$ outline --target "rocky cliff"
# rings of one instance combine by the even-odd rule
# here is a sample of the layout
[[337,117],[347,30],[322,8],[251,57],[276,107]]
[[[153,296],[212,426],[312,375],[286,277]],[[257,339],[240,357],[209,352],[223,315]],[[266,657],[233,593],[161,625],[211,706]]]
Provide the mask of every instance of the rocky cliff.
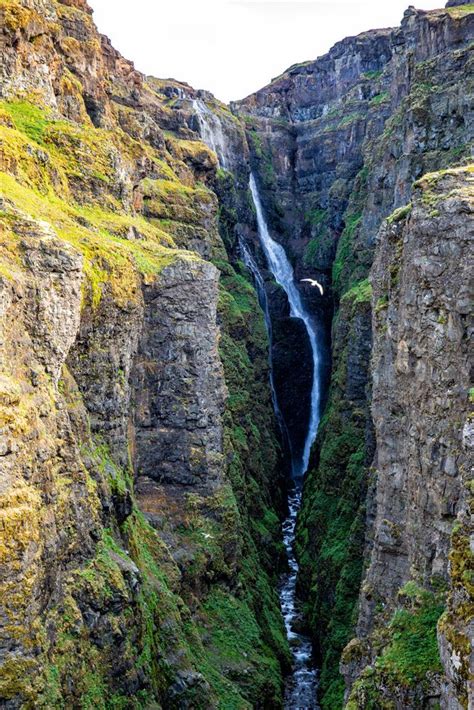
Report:
[[[229,107],[183,83],[142,76],[97,33],[86,0],[0,0],[0,460],[2,501],[0,511],[0,706],[7,707],[280,708],[290,658],[278,601],[278,575],[285,565],[279,522],[284,512],[289,453],[301,450],[308,424],[311,375],[309,344],[301,324],[290,316],[285,295],[271,278],[259,242],[247,184],[251,168],[257,178],[272,236],[285,246],[298,278],[317,276],[325,291],[302,287],[322,348],[323,415],[306,482],[297,531],[300,591],[321,669],[319,700],[322,708],[467,708],[471,633],[468,456],[472,438],[468,389],[467,292],[473,169],[465,168],[472,144],[472,66],[473,6],[451,1],[443,11],[406,10],[400,28],[372,31],[339,42],[326,56],[291,68],[254,95]],[[242,244],[252,252],[260,302],[243,258]],[[270,347],[273,402],[264,314],[271,327]]]
[[[376,434],[374,518],[371,522],[368,566],[362,587],[357,630],[358,640],[351,642],[343,654],[344,673],[355,678],[363,667],[362,677],[355,684],[347,707],[383,706],[391,702],[394,707],[419,707],[429,698],[440,698],[442,708],[468,707],[467,682],[470,670],[468,624],[470,619],[467,567],[469,563],[463,540],[463,525],[468,509],[466,483],[469,476],[469,441],[466,434],[469,423],[469,364],[467,319],[470,307],[468,270],[472,254],[473,168],[430,173],[415,184],[412,206],[395,212],[380,230],[371,276],[374,343],[372,359],[373,379],[372,410]],[[436,623],[444,608],[449,589],[449,606],[457,605],[456,623],[451,612],[442,615],[437,627],[448,680],[443,679],[436,641]]]
[[[369,279],[371,265],[387,258],[377,233],[384,218],[400,207],[390,223],[409,214],[414,182],[425,173],[467,161],[472,145],[472,7],[458,3],[443,10],[426,12],[408,8],[398,29],[373,31],[339,42],[328,54],[312,62],[294,66],[263,89],[233,107],[246,123],[253,167],[258,174],[275,237],[286,246],[299,276],[315,276],[327,287],[324,298],[315,298],[309,287],[307,295],[313,315],[322,328],[332,328],[332,371],[329,394],[305,487],[297,534],[301,592],[307,601],[307,619],[322,661],[320,700],[323,708],[342,707],[345,683],[337,670],[342,650],[356,630],[366,639],[371,636],[376,608],[384,607],[384,625],[394,612],[399,591],[407,583],[422,584],[434,609],[430,629],[432,639],[444,602],[439,600],[437,584],[448,586],[448,553],[453,522],[461,504],[461,475],[454,463],[452,473],[443,472],[437,491],[418,502],[392,489],[379,466],[391,438],[391,420],[386,409],[380,416],[377,399],[371,412],[371,383],[392,381],[394,389],[401,390],[396,369],[377,373],[378,361],[372,347],[374,292],[380,269]],[[395,680],[385,696],[350,696],[353,707],[419,707],[427,698],[394,691]],[[373,541],[393,527],[406,529],[406,544],[401,544],[399,556],[390,548],[384,555]],[[436,651],[412,674],[397,681],[412,687],[429,671],[440,671]],[[459,442],[467,386],[459,369],[456,379],[460,400],[455,406],[457,431],[453,436]],[[403,470],[423,454],[411,449],[403,463],[401,440],[392,443],[401,487]],[[467,259],[467,246],[458,246],[464,256],[448,256],[444,245],[424,259],[456,265],[458,258]],[[369,666],[368,674],[385,643],[379,636],[357,668]],[[421,440],[430,433],[440,450],[445,446],[442,433],[433,431],[427,415]],[[344,655],[343,670],[349,688],[358,674]],[[411,522],[405,519],[408,508],[427,537],[419,540]],[[427,465],[415,486],[426,486],[431,470]],[[447,703],[445,691],[439,684],[436,690],[426,690]],[[424,327],[420,323],[414,336],[421,351]],[[390,593],[374,593],[374,579],[381,589],[390,584]],[[376,313],[385,307],[385,296],[375,302]],[[454,347],[461,358],[463,334]],[[441,640],[444,663],[449,655]],[[392,266],[392,278],[398,278],[398,267]],[[448,677],[456,675],[447,661]],[[435,205],[429,212],[435,226]],[[383,420],[385,440],[378,429]],[[349,659],[356,646],[349,645]],[[455,449],[454,440],[445,447]]]
[[[222,238],[233,231],[238,215],[218,208],[217,156],[199,140],[196,112],[190,109],[199,96],[188,86],[144,78],[96,32],[87,2],[1,2],[0,178],[1,182],[1,444],[1,647],[0,704],[4,707],[277,707],[281,705],[282,669],[289,659],[275,586],[280,557],[279,515],[283,508],[279,443],[268,384],[267,338],[255,293],[241,264],[231,265]],[[245,153],[242,128],[223,106],[231,131]]]

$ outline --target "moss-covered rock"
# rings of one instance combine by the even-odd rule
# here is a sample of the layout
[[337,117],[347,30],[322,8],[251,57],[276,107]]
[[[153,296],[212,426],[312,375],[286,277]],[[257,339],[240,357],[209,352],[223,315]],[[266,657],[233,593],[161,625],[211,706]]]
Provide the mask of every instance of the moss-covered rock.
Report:
[[[87,2],[3,0],[0,7],[4,37],[0,54],[9,78],[2,85],[0,112],[0,256],[1,348],[0,397],[2,492],[0,562],[2,569],[2,636],[7,648],[0,675],[0,701],[24,707],[143,708],[209,708],[280,707],[282,694],[282,668],[289,658],[275,587],[279,560],[279,449],[268,384],[267,340],[255,293],[240,265],[232,268],[218,230],[226,221],[229,234],[235,229],[236,213],[230,205],[224,218],[224,199],[219,216],[217,159],[193,131],[192,88],[142,77],[96,32]],[[224,106],[213,103],[233,128],[235,142],[243,137],[239,124]],[[169,96],[177,90],[190,96],[183,108]],[[216,322],[217,306],[222,333],[219,343],[226,383],[222,378]],[[218,305],[218,271],[208,260],[212,256],[220,269],[222,282]]]

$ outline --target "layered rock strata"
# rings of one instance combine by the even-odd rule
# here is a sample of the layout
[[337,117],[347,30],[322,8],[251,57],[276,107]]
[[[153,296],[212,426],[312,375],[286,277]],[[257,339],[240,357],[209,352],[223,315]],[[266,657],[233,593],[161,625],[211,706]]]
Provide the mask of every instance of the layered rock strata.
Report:
[[[467,162],[473,141],[472,102],[472,5],[458,5],[427,12],[408,8],[399,29],[373,31],[339,42],[326,56],[291,68],[262,89],[233,107],[246,123],[253,168],[258,176],[273,233],[292,257],[297,276],[315,276],[327,287],[322,300],[307,289],[315,321],[328,329],[333,305],[336,313],[332,323],[332,374],[328,398],[305,489],[297,533],[301,592],[307,600],[307,618],[322,660],[320,699],[323,708],[339,707],[343,704],[344,682],[337,670],[342,650],[356,629],[359,603],[369,628],[373,620],[360,592],[364,566],[369,562],[374,517],[391,518],[379,502],[378,476],[371,468],[376,454],[371,403],[372,286],[368,279],[372,263],[378,252],[377,235],[381,222],[397,208],[406,206],[411,200],[413,182],[427,172]],[[441,576],[448,584],[448,551],[453,520],[427,501],[425,528],[439,528],[438,561],[443,560]],[[400,588],[412,578],[409,564],[397,577]],[[419,552],[427,567],[431,567],[431,545]],[[387,576],[380,568],[374,575]],[[392,588],[392,602],[398,596]]]
[[[257,178],[272,235],[285,246],[298,278],[317,276],[325,295],[303,286],[303,296],[318,329],[324,353],[321,381],[329,391],[304,493],[297,533],[301,593],[321,664],[321,708],[413,708],[436,705],[454,710],[468,707],[469,637],[471,630],[468,455],[471,438],[467,386],[467,269],[472,201],[471,170],[450,168],[467,163],[472,139],[472,6],[450,1],[444,11],[407,10],[400,28],[371,31],[338,43],[326,56],[294,67],[230,110],[207,93],[175,81],[144,77],[97,32],[86,0],[4,0],[0,5],[0,255],[0,403],[1,529],[0,702],[6,707],[282,707],[283,676],[290,661],[275,588],[283,556],[279,532],[289,445],[301,447],[308,421],[309,346],[267,270],[247,189],[250,167]],[[273,378],[289,439],[279,436],[270,394],[267,336],[250,275],[240,260],[242,243],[252,251],[265,289],[272,328]]]
[[[0,463],[2,470],[0,700],[1,707],[253,707],[260,703],[279,708],[282,701],[282,670],[288,663],[288,651],[275,588],[279,557],[279,514],[282,510],[280,451],[268,384],[267,340],[262,315],[245,268],[231,264],[223,240],[233,235],[239,215],[219,209],[217,194],[222,188],[216,155],[200,140],[193,102],[211,98],[181,84],[144,78],[96,32],[87,2],[14,1],[1,3],[1,99],[0,106],[1,254]],[[234,151],[244,166],[246,146],[242,127],[225,107],[211,99],[239,148]]]

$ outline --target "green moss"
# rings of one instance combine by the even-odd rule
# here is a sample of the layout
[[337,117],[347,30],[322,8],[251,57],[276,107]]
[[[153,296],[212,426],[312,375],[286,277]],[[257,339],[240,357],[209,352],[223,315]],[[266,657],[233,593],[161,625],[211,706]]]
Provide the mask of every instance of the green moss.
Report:
[[12,117],[15,127],[36,142],[42,144],[47,126],[49,125],[49,112],[28,101],[11,101],[7,102],[0,102],[0,107]]
[[[273,702],[278,704],[281,691],[281,678],[278,662],[270,656],[262,643],[261,630],[251,609],[245,601],[237,598],[222,589],[214,589],[203,605],[200,615],[202,627],[201,632],[206,638],[206,651],[214,666],[221,669],[227,676],[240,676],[242,692],[250,703],[256,698],[265,696],[269,698],[269,684],[273,676],[274,687]],[[240,708],[241,704],[234,707]]]
[[342,300],[349,301],[355,306],[361,303],[370,303],[372,296],[372,287],[370,283],[368,278],[361,281],[356,284],[348,291],[343,295]]
[[248,134],[250,141],[252,152],[259,164],[258,171],[262,184],[265,190],[272,190],[275,188],[276,180],[275,170],[273,164],[271,151],[265,146],[266,138],[255,130],[251,130]]
[[[97,180],[105,186],[115,177],[111,157],[118,142],[124,155],[137,154],[144,149],[120,132],[114,133],[53,118],[49,112],[29,101],[2,102],[0,108],[14,126],[1,125],[7,168],[11,160],[16,174],[0,173],[1,190],[18,210],[36,219],[49,222],[61,239],[74,245],[85,256],[84,268],[87,278],[84,287],[84,297],[97,307],[107,287],[118,302],[123,303],[136,298],[141,277],[153,278],[176,258],[173,237],[141,216],[127,213],[119,203],[106,192],[103,199],[96,199],[90,185]],[[142,182],[147,204],[153,204],[155,212],[167,216],[171,210],[173,218],[195,223],[204,218],[213,197],[206,188],[186,186],[178,180],[170,167],[154,158],[161,166],[168,179]],[[14,278],[9,264],[2,263],[2,273],[8,278]],[[76,184],[84,186],[79,192],[82,204],[75,199]],[[36,149],[35,145],[41,145],[41,153]]]
[[46,671],[45,691],[43,695],[44,703],[46,707],[53,708],[60,707],[62,700],[62,696],[60,678],[60,671],[56,665],[50,665]]
[[345,683],[343,677],[339,675],[338,677],[328,683],[327,688],[324,694],[322,703],[323,703],[321,707],[325,710],[338,710],[344,707]]
[[304,256],[303,258],[305,266],[312,267],[317,266],[319,250],[320,248],[320,240],[317,238],[312,238],[308,243],[305,249]]
[[90,458],[93,463],[95,470],[99,472],[102,478],[110,488],[112,495],[125,496],[133,493],[133,473],[131,469],[125,469],[117,465],[113,459],[109,446],[101,438],[96,436],[89,445],[84,445],[81,452],[84,457]]
[[[39,237],[51,238],[82,255],[84,275],[83,317],[88,323],[98,317],[96,310],[105,296],[126,309],[142,298],[142,285],[178,259],[197,261],[199,256],[175,246],[188,247],[187,238],[215,239],[212,248],[222,274],[218,316],[222,332],[220,347],[229,394],[225,417],[225,456],[228,480],[210,495],[183,497],[180,525],[165,530],[189,556],[189,563],[179,570],[168,549],[134,502],[132,472],[117,465],[107,444],[99,437],[87,440],[91,430],[86,424],[79,468],[60,478],[51,498],[65,508],[75,500],[85,521],[94,516],[94,526],[80,538],[84,548],[76,551],[76,530],[64,530],[64,571],[58,596],[48,613],[48,627],[35,688],[27,690],[35,707],[55,710],[64,707],[103,708],[149,708],[170,703],[166,693],[180,671],[202,672],[202,684],[187,689],[180,700],[189,707],[251,708],[261,703],[278,709],[282,696],[282,666],[289,665],[289,652],[276,589],[282,549],[277,508],[281,505],[278,475],[279,449],[268,383],[268,345],[261,310],[244,268],[228,264],[215,228],[216,194],[198,183],[190,167],[197,160],[212,168],[212,156],[200,141],[182,141],[169,134],[162,153],[127,136],[117,125],[112,131],[94,128],[85,116],[84,125],[61,119],[32,101],[2,102],[0,109],[1,190],[5,197],[0,274],[12,281],[24,273],[19,223],[35,221]],[[220,171],[215,179],[230,199],[221,203],[220,226],[230,248],[237,220],[237,196],[232,177]],[[76,409],[85,417],[82,399],[66,368],[57,388],[70,413]],[[132,510],[124,522],[115,515],[116,496],[126,496]],[[24,669],[17,663],[4,685],[13,698],[19,681],[13,677]],[[137,164],[149,166],[152,177],[132,186]],[[65,92],[81,92],[80,84],[69,74],[61,84]],[[83,16],[79,9],[61,5],[58,11],[65,18]],[[263,162],[263,172],[268,183],[274,180],[271,162]],[[78,51],[78,44],[70,38],[65,49]],[[120,369],[116,385],[123,386],[125,373]],[[129,688],[139,688],[131,701]]]
[[376,95],[370,100],[369,105],[372,106],[377,106],[381,104],[386,103],[391,100],[390,99],[390,93],[389,91],[385,91]]
[[347,707],[352,710],[357,710],[362,707],[374,710],[381,708],[395,708],[392,700],[395,695],[403,702],[414,704],[423,702],[423,693],[431,687],[431,675],[442,672],[437,641],[437,625],[444,608],[443,594],[431,592],[418,586],[415,582],[409,581],[399,592],[398,597],[399,607],[393,614],[387,625],[384,620],[381,632],[381,641],[382,649],[372,666],[365,669],[354,685]]
[[400,682],[405,685],[410,685],[424,680],[428,672],[441,672],[442,668],[439,656],[436,633],[437,623],[444,609],[444,604],[437,599],[434,594],[419,588],[413,582],[407,584],[400,592],[400,596],[405,596],[408,602],[408,608],[398,609],[394,614],[389,624],[390,643],[376,663],[376,667],[395,675]]
[[317,267],[324,258],[327,251],[331,251],[332,245],[331,236],[329,230],[324,224],[328,211],[320,208],[315,208],[306,212],[305,217],[305,221],[310,225],[313,236],[306,246],[303,258],[304,264],[309,267]]
[[363,115],[357,112],[352,112],[342,117],[337,126],[338,129],[346,127],[359,120],[363,118]]
[[371,70],[363,73],[363,78],[372,81],[379,78],[383,74],[382,70]]
[[[328,402],[321,421],[316,444],[315,466],[310,467],[305,484],[305,494],[297,526],[296,547],[300,568],[300,582],[305,600],[305,613],[311,631],[318,643],[322,659],[319,694],[319,701],[323,710],[332,710],[342,706],[344,682],[339,672],[339,662],[342,651],[353,635],[357,614],[357,603],[362,575],[365,538],[365,503],[370,455],[367,451],[366,436],[369,414],[361,400],[352,401],[346,394],[350,376],[348,361],[361,317],[365,318],[371,298],[371,287],[367,278],[355,283],[343,296],[333,325],[333,339],[337,344]],[[357,224],[357,215],[351,224]]]
[[466,16],[474,12],[474,4],[467,3],[456,7],[450,7],[445,10],[447,12],[454,18],[458,19]]
[[351,253],[353,244],[354,234],[360,223],[363,216],[359,212],[346,217],[346,225],[339,240],[335,259],[333,264],[332,273],[333,284],[335,289],[340,291],[342,287],[343,270],[348,268],[349,257]]
[[353,633],[357,600],[362,572],[362,558],[364,543],[365,515],[362,503],[366,484],[364,420],[346,421],[340,414],[334,392],[323,420],[319,436],[321,444],[320,460],[317,470],[309,472],[305,493],[305,498],[297,528],[297,549],[300,566],[301,580],[307,592],[306,612],[310,627],[317,638],[321,639],[323,658],[320,683],[320,704],[326,710],[331,708],[335,696],[339,697],[342,686],[338,669],[340,654]]
[[305,215],[305,220],[310,223],[314,227],[318,227],[325,219],[327,214],[327,210],[319,208],[315,208],[308,211]]
[[229,394],[224,437],[229,479],[235,492],[242,521],[242,563],[241,582],[245,591],[245,601],[257,620],[266,660],[263,666],[274,704],[278,707],[281,686],[276,673],[276,658],[286,666],[289,662],[289,650],[275,592],[281,550],[278,546],[279,530],[278,519],[274,511],[275,504],[279,504],[279,489],[275,476],[279,451],[268,384],[268,347],[266,331],[254,290],[248,281],[246,271],[239,273],[227,263],[216,262],[221,271],[221,293],[219,301],[219,319],[221,327],[220,353]]
[[[120,229],[136,224],[139,230],[141,223],[141,219],[121,218],[97,208],[93,210],[68,204],[54,195],[41,195],[36,191],[19,184],[10,176],[0,173],[0,187],[18,209],[35,219],[43,221],[47,220],[57,232],[58,236],[78,249],[84,255],[84,270],[87,278],[85,286],[85,298],[90,299],[95,307],[99,304],[105,287],[109,284],[112,295],[118,303],[136,299],[141,274],[147,278],[152,278],[179,256],[186,259],[197,258],[177,250],[162,246],[159,232],[155,231],[156,241],[148,240],[129,240],[108,231],[107,227],[118,224]],[[94,230],[83,226],[84,215],[88,216],[91,225],[97,225]]]
[[412,202],[402,207],[396,209],[387,219],[387,223],[390,224],[397,223],[407,218],[410,214],[412,210]]

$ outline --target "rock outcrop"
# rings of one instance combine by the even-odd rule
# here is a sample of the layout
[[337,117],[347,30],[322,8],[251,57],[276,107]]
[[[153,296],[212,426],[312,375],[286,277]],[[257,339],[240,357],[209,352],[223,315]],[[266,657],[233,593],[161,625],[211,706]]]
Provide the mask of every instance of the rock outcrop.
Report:
[[[216,155],[200,140],[193,102],[210,98],[174,81],[163,82],[142,76],[97,33],[86,1],[13,0],[1,3],[0,176],[1,185],[0,342],[1,589],[0,696],[1,707],[252,707],[259,703],[278,708],[282,701],[282,669],[288,665],[288,652],[276,591],[283,492],[279,445],[268,383],[267,339],[255,292],[230,247],[238,213],[219,209],[217,193],[222,189]],[[242,128],[226,107],[211,99],[228,131],[238,189],[247,149]]]
[[[321,667],[320,704],[323,710],[339,708],[467,708],[472,618],[469,541],[470,487],[468,461],[472,439],[467,372],[467,285],[472,213],[472,170],[467,165],[472,143],[472,6],[450,1],[445,10],[406,10],[400,28],[369,31],[338,43],[325,57],[292,67],[265,88],[228,108],[209,94],[176,81],[143,76],[97,32],[86,0],[1,0],[0,5],[0,645],[0,704],[4,707],[280,708],[290,658],[277,596],[278,575],[285,564],[280,531],[290,448],[302,449],[309,416],[309,343],[268,271],[248,193],[250,168],[257,178],[272,236],[285,246],[298,279],[312,275],[324,284],[324,294],[301,287],[322,343],[323,416],[306,483],[297,530],[300,591]],[[252,251],[271,326],[272,379],[284,421],[279,431],[269,386],[268,337],[250,274],[241,261],[243,245]]]
[[[390,701],[401,707],[417,707],[438,696],[444,708],[468,707],[467,689],[470,670],[469,639],[469,592],[459,573],[469,564],[461,538],[469,503],[464,489],[469,477],[469,441],[463,440],[470,410],[468,317],[470,308],[469,267],[472,257],[474,195],[472,169],[460,169],[428,174],[416,183],[411,206],[395,212],[380,229],[371,277],[374,344],[372,359],[373,379],[372,410],[376,435],[374,520],[371,524],[368,566],[362,586],[356,641],[352,641],[343,655],[346,671],[354,680],[365,667],[350,696],[349,707],[366,707],[368,700],[381,705]],[[438,625],[450,687],[444,685],[436,642],[436,621],[442,612],[450,573],[453,577],[449,593],[450,605],[457,605],[458,622],[453,624],[453,612],[444,613]],[[450,556],[451,532],[455,546]]]

